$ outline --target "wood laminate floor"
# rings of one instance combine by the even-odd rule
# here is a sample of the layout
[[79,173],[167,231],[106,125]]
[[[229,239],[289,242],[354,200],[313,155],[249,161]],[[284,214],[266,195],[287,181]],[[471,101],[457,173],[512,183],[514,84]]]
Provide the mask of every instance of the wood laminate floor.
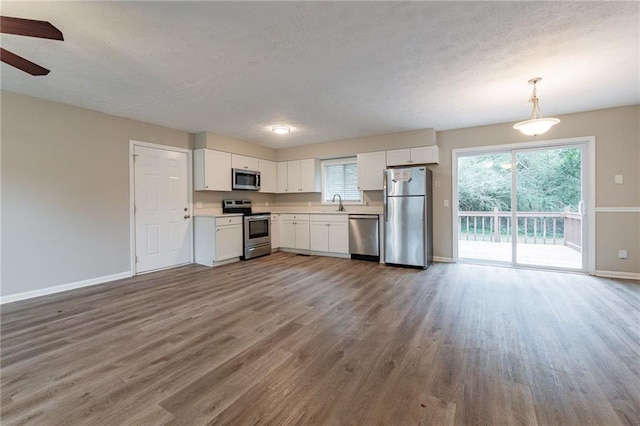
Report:
[[445,425],[452,424],[625,425],[640,424],[640,284],[569,274],[458,264],[434,264],[427,271],[386,266],[368,262],[277,253],[270,256],[211,269],[193,265],[3,306],[1,321],[1,424],[28,424],[151,424],[278,424]]

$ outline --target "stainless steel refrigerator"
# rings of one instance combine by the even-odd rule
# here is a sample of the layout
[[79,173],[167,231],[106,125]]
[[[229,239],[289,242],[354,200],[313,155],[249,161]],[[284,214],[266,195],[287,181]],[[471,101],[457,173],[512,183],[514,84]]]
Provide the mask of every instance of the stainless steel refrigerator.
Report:
[[384,173],[383,195],[384,207],[384,260],[386,264],[395,264],[427,268],[432,261],[433,256],[432,219],[432,172],[424,166],[397,168],[386,169]]

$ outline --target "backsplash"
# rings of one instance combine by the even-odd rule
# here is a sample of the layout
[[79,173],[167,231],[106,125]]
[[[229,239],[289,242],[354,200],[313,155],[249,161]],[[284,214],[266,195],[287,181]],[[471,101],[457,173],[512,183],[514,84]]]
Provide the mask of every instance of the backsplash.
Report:
[[[273,211],[282,210],[287,211],[298,210],[331,211],[335,210],[334,205],[323,205],[321,201],[321,193],[283,194],[269,194],[249,191],[212,192],[206,191],[195,191],[193,199],[195,209],[194,214],[204,212],[217,214],[221,213],[221,206],[222,200],[229,199],[248,199],[252,201],[253,207],[256,211]],[[361,205],[345,205],[347,211],[351,210],[366,211],[376,211],[381,209],[383,204],[382,195],[382,191],[364,191],[364,198],[365,204]]]

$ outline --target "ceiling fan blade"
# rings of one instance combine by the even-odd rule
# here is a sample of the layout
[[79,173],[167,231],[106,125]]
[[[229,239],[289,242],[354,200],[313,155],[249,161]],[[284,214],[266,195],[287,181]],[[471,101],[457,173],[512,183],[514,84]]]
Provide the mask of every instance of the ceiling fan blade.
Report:
[[3,33],[34,37],[57,40],[64,40],[62,32],[50,23],[51,22],[3,16],[0,16],[0,32]]
[[2,48],[0,48],[0,60],[5,63],[21,70],[25,72],[34,76],[38,76],[47,75],[50,71],[24,58]]

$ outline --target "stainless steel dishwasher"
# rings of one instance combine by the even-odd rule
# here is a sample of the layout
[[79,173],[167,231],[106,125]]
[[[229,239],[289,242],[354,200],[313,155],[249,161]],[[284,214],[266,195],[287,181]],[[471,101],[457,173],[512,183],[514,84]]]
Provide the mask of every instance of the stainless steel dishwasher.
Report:
[[379,237],[379,216],[372,214],[349,214],[349,246],[351,258],[378,261],[378,263],[380,258]]

